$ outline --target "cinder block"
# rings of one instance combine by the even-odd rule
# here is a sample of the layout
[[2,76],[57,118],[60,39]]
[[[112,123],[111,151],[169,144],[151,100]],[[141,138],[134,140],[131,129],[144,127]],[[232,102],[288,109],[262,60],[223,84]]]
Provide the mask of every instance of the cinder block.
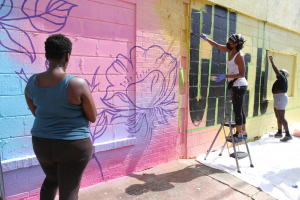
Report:
[[[67,19],[67,20],[64,27],[63,26],[63,31],[65,35],[70,36],[70,35],[79,37],[84,36],[83,33],[83,24],[85,20],[85,19],[75,17],[71,16],[70,15]],[[73,11],[74,11],[79,9],[80,10],[78,7],[76,7],[70,12],[72,15]],[[75,27],[77,28],[74,28]]]
[[[97,56],[97,48],[98,40],[94,39],[78,37],[69,37],[69,38],[71,41],[73,46],[72,47],[72,55],[89,56]],[[84,49],[84,51],[81,50]]]
[[[76,6],[77,7],[73,7],[69,15],[72,17],[78,17],[93,20],[97,20],[99,19],[98,16],[101,6],[104,5],[97,2],[85,0],[73,0],[69,3],[75,4]],[[63,15],[65,13],[61,12],[55,12],[55,14],[59,15]]]
[[0,120],[1,134],[0,139],[16,137],[19,137],[24,135],[24,117],[8,117],[6,118],[0,118]]
[[34,153],[32,147],[31,137],[29,136],[25,136],[27,137],[20,137],[9,139],[4,139],[2,140],[3,148],[2,158],[5,159],[9,159],[22,157],[34,155]]
[[108,67],[110,67],[115,60],[115,58],[91,57],[80,57],[81,64],[82,66],[82,70],[83,74],[87,74],[91,75],[95,74],[97,68],[100,67],[97,72],[97,74],[102,75],[106,74]]
[[104,40],[99,40],[98,44],[98,55],[103,56],[111,57],[115,57],[119,54],[126,55],[124,56],[129,57],[129,52],[130,48],[128,46],[126,42],[120,42]]
[[0,117],[11,117],[27,115],[31,115],[31,111],[28,108],[27,104],[25,100],[25,96],[24,95],[20,95],[18,96],[0,96],[0,104],[1,108],[0,113]]
[[43,182],[45,178],[45,175],[41,176],[37,176],[29,178],[28,181],[29,184],[38,183],[39,183],[39,184]]
[[20,95],[24,94],[24,91],[22,89],[22,85],[21,83],[22,81],[17,74],[11,75],[0,74],[0,96],[5,96]]
[[31,116],[27,116],[23,118],[24,120],[24,125],[25,131],[24,135],[29,136],[31,136],[31,133],[30,132],[32,128],[34,121],[35,118],[32,114]]
[[24,193],[17,194],[17,195],[10,196],[6,195],[9,196],[5,199],[12,200],[17,200],[24,199],[28,197],[29,197],[29,193],[28,192],[24,192]]
[[100,21],[86,20],[82,20],[82,33],[84,37],[94,38],[98,38],[111,40],[114,38],[115,30],[115,25],[112,23],[104,22]]
[[134,46],[135,36],[135,27],[131,25],[124,25],[117,24],[113,25],[115,26],[113,30],[114,32],[114,38],[115,40],[131,42],[132,43],[132,47]]
[[[18,194],[18,189],[16,188],[12,188],[14,189],[6,189],[5,191],[6,199],[9,200],[16,200],[21,199],[25,196],[23,194],[15,195]],[[28,198],[28,195],[27,196]]]

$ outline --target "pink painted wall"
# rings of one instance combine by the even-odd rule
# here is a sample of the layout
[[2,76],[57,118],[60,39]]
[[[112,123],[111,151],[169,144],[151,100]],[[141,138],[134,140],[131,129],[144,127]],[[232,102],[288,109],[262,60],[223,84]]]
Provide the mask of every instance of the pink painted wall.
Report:
[[4,179],[7,199],[39,199],[39,189],[44,178],[44,173],[34,159],[31,143],[30,129],[34,119],[27,108],[23,92],[27,80],[32,74],[44,71],[47,67],[44,55],[44,41],[51,33],[61,33],[70,38],[73,44],[73,49],[71,57],[71,65],[68,69],[68,73],[74,74],[86,79],[90,85],[98,113],[98,120],[90,126],[91,133],[95,148],[95,152],[83,176],[81,188],[113,179],[176,159],[183,155],[183,134],[179,132],[178,123],[178,109],[179,89],[178,68],[186,64],[180,63],[182,55],[189,56],[180,47],[180,30],[171,33],[170,27],[176,27],[177,20],[168,18],[163,7],[171,9],[173,14],[180,16],[182,2],[176,2],[176,8],[168,3],[158,1],[146,0],[141,1],[133,0],[88,0],[56,1],[45,0],[19,1],[0,1],[0,29],[1,43],[0,50],[1,58],[0,75],[6,88],[0,87],[0,100],[1,106],[11,108],[0,111],[0,123],[5,127],[5,132],[1,137],[1,142],[5,143],[1,152],[4,163]]

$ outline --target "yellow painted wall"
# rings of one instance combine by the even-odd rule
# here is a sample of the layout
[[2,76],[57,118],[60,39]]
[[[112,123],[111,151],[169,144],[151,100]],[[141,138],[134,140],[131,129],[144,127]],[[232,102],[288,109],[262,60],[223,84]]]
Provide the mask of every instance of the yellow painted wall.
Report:
[[249,16],[260,20],[267,21],[284,28],[289,29],[295,32],[300,32],[300,1],[296,0],[249,0],[248,1],[242,0],[209,0],[209,2],[220,5],[239,12]]
[[[200,10],[204,10],[205,4],[212,5],[219,5],[225,7],[232,12],[237,12],[237,32],[243,35],[246,41],[245,47],[242,51],[244,55],[247,53],[251,54],[251,62],[248,67],[248,80],[250,93],[249,104],[249,114],[247,120],[247,130],[251,141],[256,137],[260,137],[271,130],[273,126],[276,131],[277,127],[276,119],[273,110],[273,101],[271,91],[272,86],[275,80],[275,75],[269,62],[269,65],[267,94],[266,99],[269,102],[266,113],[263,114],[259,112],[258,116],[253,117],[253,110],[256,73],[257,49],[262,48],[263,53],[262,70],[265,71],[265,66],[266,52],[274,56],[274,60],[279,69],[283,68],[288,70],[291,75],[288,79],[289,83],[289,89],[287,93],[289,96],[289,103],[286,110],[286,118],[290,125],[295,122],[300,122],[300,67],[300,5],[300,1],[290,0],[270,0],[268,1],[254,0],[247,1],[243,0],[191,0],[191,9]],[[200,153],[204,153],[207,149],[212,139],[206,140],[204,133],[216,131],[214,127],[218,127],[219,125],[212,127],[203,127],[204,120],[198,127],[189,124],[187,129],[188,133],[188,137],[194,137],[198,135],[199,140],[205,141],[205,144],[199,142],[199,147],[193,147],[193,149],[202,149]],[[200,58],[211,58],[211,47],[201,39],[200,52]],[[198,151],[189,151],[190,156],[196,156],[192,154]],[[199,148],[202,144],[205,148]]]
[[[244,54],[251,54],[251,62],[248,66],[248,79],[250,96],[249,101],[249,114],[247,120],[247,130],[252,141],[257,136],[259,137],[270,131],[273,126],[276,130],[276,119],[273,110],[273,103],[271,89],[275,76],[269,63],[267,95],[265,99],[269,101],[266,113],[262,114],[259,112],[258,116],[253,117],[256,73],[257,49],[262,47],[263,53],[262,70],[265,70],[265,58],[266,52],[274,56],[274,59],[279,68],[284,68],[292,72],[289,81],[289,103],[286,112],[286,117],[290,125],[294,122],[300,121],[300,83],[299,78],[300,74],[300,18],[300,1],[290,0],[270,0],[266,1],[258,0],[176,0],[156,0],[153,6],[158,17],[153,24],[160,24],[156,31],[153,32],[157,37],[162,36],[165,43],[165,48],[177,58],[179,62],[179,66],[184,69],[185,85],[180,91],[179,99],[181,100],[180,109],[181,130],[186,132],[186,139],[183,134],[178,135],[178,151],[183,155],[185,150],[188,156],[196,156],[200,153],[204,153],[208,149],[219,126],[218,124],[206,128],[205,123],[206,115],[208,111],[204,114],[203,121],[197,126],[192,125],[189,112],[189,63],[190,55],[189,51],[190,43],[190,17],[192,9],[204,11],[205,5],[219,5],[225,7],[232,12],[237,12],[237,32],[243,34],[246,41],[244,50],[242,50]],[[202,40],[200,47],[200,57],[210,59],[212,47]],[[159,41],[151,40],[146,42],[153,45]],[[213,33],[208,37],[213,38]],[[222,143],[222,138],[218,143]],[[198,96],[199,100],[203,97]]]

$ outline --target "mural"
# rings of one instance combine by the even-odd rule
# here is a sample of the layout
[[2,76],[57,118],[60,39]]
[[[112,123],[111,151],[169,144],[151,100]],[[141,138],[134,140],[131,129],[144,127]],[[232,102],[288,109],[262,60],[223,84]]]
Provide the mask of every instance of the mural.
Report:
[[[133,135],[141,131],[144,135],[144,138],[150,135],[150,141],[154,128],[159,125],[169,125],[169,118],[174,117],[177,110],[178,103],[175,99],[176,95],[174,88],[176,83],[178,66],[177,59],[170,54],[164,51],[162,47],[154,45],[147,49],[137,46],[133,47],[130,51],[130,57],[128,58],[120,53],[108,68],[106,72],[106,79],[110,84],[106,89],[106,96],[99,98],[107,107],[97,114],[97,121],[93,130],[90,125],[92,143],[95,143],[96,139],[102,136],[107,130],[107,125],[115,122],[122,118],[126,121],[124,129]],[[145,62],[147,62],[147,53],[150,51],[160,52],[158,57],[153,64],[153,68],[149,68],[141,73],[136,72],[136,66],[132,59],[133,55],[132,54],[137,49],[143,52]],[[150,83],[149,87],[144,88],[143,92],[150,94],[151,102],[145,106],[141,106],[136,103],[134,92],[136,86],[144,83]],[[88,80],[86,80],[92,91],[101,83],[94,83],[100,66],[95,71],[91,84]],[[162,63],[166,63],[170,70],[166,75],[162,70],[156,69]],[[21,79],[27,83],[28,78],[22,67],[21,72],[16,72]],[[111,71],[116,72],[121,75],[124,75],[124,79],[117,79],[108,75]],[[104,178],[100,163],[94,152],[91,159],[95,159],[99,167],[103,180]],[[124,87],[126,91],[117,91],[120,85]],[[124,58],[129,63],[124,64],[120,58]],[[48,63],[46,60],[45,64],[45,68],[48,69]],[[126,76],[127,74],[135,74],[133,75]]]
[[[18,27],[12,24],[20,23],[24,20],[29,20],[31,25],[35,30],[47,33],[54,33],[60,31],[65,25],[70,12],[72,8],[78,6],[63,0],[53,0],[43,1],[37,0],[33,3],[32,1],[24,0],[21,5],[21,9],[15,6],[13,0],[2,0],[0,4],[0,26],[4,31],[0,31],[0,45],[6,49],[10,51],[26,54],[30,59],[32,63],[36,60],[35,50],[30,37],[25,31]],[[18,40],[18,33],[21,32],[26,36],[26,40]],[[37,9],[38,8],[44,7],[44,12],[40,13]],[[46,21],[47,26],[41,25],[41,21]],[[14,18],[15,15],[23,15],[23,17]],[[21,11],[23,14],[19,13],[15,14]]]
[[[133,47],[130,51],[130,57],[127,57],[121,53],[117,55],[115,61],[107,68],[106,75],[106,81],[110,83],[106,90],[106,94],[99,99],[108,107],[99,112],[95,128],[91,129],[91,138],[93,143],[107,131],[107,125],[112,124],[120,119],[125,120],[125,130],[132,135],[142,130],[144,137],[150,136],[150,141],[154,128],[159,125],[169,124],[169,116],[174,117],[177,109],[177,101],[175,101],[175,93],[174,89],[177,78],[177,62],[176,58],[159,46],[153,45],[146,49],[139,46]],[[5,19],[5,21],[22,20],[30,20],[31,24],[36,30],[51,33],[60,31],[64,26],[68,17],[60,18],[60,22],[49,21],[47,17],[52,11],[57,10],[63,12],[67,12],[67,16],[72,8],[76,6],[65,1],[49,1],[44,13],[37,15],[35,10],[34,15],[29,16],[24,10],[27,0],[22,3],[22,11],[27,17],[14,19]],[[160,52],[152,67],[142,71],[142,73],[137,72],[137,67],[133,59],[135,51],[143,52],[145,62],[147,62],[147,53],[153,51]],[[140,85],[145,83],[149,83],[149,87],[144,88],[144,92],[148,93],[151,101],[148,105],[142,106],[137,104],[134,93],[136,86]],[[35,54],[31,39],[25,31],[21,31],[27,35],[31,45],[31,52],[25,47],[18,43],[10,36],[10,32],[4,28],[6,25],[1,24],[13,42],[24,49],[24,51],[18,51],[14,48],[1,43],[4,47],[12,51],[25,54],[30,58],[31,62],[35,61]],[[43,30],[34,25],[34,18],[41,18],[59,26],[56,30]],[[96,79],[100,66],[95,71],[92,81],[86,80],[91,89],[91,93],[101,82],[96,83]],[[16,74],[27,83],[28,78],[23,68]],[[161,70],[157,66],[167,62],[167,66],[170,71],[166,74]],[[95,159],[99,167],[103,180],[104,178],[100,163],[94,152],[92,159]],[[107,75],[111,73],[115,73],[122,75],[122,79]],[[1,19],[7,18],[13,8],[13,3],[11,0],[11,9]],[[45,60],[45,68],[48,69],[48,62]],[[124,91],[119,91],[120,86],[124,87]],[[38,7],[39,1],[37,0],[34,6]],[[14,29],[22,30],[15,26],[14,26]]]
[[[126,132],[125,136],[131,137],[137,134],[142,135],[145,140],[151,140],[153,132],[156,127],[163,125],[170,125],[169,118],[175,116],[178,109],[178,104],[176,95],[175,86],[177,79],[178,63],[176,58],[164,50],[161,46],[153,45],[148,48],[144,48],[140,46],[135,46],[131,48],[128,56],[121,52],[117,55],[109,67],[105,66],[106,70],[105,75],[105,80],[97,78],[103,66],[98,66],[95,71],[91,81],[86,79],[92,93],[95,92],[97,87],[104,82],[108,83],[105,94],[95,101],[100,101],[106,106],[97,113],[97,119],[95,123],[90,125],[91,137],[93,144],[98,143],[101,136],[110,131],[107,126],[114,125]],[[38,0],[32,1],[24,0],[15,6],[13,0],[2,0],[0,4],[0,22],[1,28],[5,31],[0,31],[0,45],[7,50],[13,52],[22,53],[29,57],[32,64],[36,59],[36,54],[32,39],[20,25],[24,21],[29,22],[33,29],[46,33],[56,33],[62,30],[66,24],[70,13],[78,5],[62,0],[52,0],[44,1]],[[142,102],[136,98],[136,94],[137,88],[142,88],[142,92],[147,94],[147,102]],[[21,80],[27,83],[28,77],[26,74],[26,69],[22,68],[14,72],[19,76]],[[100,171],[103,181],[104,177],[100,162],[94,152],[91,160],[95,159]],[[23,33],[26,37],[26,40],[17,40],[16,31]],[[136,52],[138,52],[142,60],[136,63]],[[48,70],[48,62],[46,59],[45,64],[45,69]],[[117,78],[110,74],[118,74]]]
[[[231,96],[227,89],[227,82],[224,80],[218,83],[210,80],[209,77],[227,73],[227,68],[226,63],[227,57],[226,53],[221,51],[216,48],[212,47],[211,58],[202,58],[200,51],[200,43],[201,41],[197,35],[201,33],[208,35],[212,35],[212,39],[218,43],[223,44],[227,44],[227,39],[231,34],[236,33],[237,15],[235,12],[231,12],[226,8],[217,5],[213,6],[206,4],[204,10],[198,10],[192,9],[191,16],[190,54],[189,91],[189,99],[190,117],[192,122],[195,126],[199,126],[205,115],[205,126],[207,127],[216,125],[221,123],[225,116],[225,101],[230,100]],[[255,89],[254,104],[254,111],[253,116],[257,116],[259,108],[260,106],[260,113],[265,115],[268,105],[268,101],[266,100],[266,94],[268,75],[268,64],[266,63],[264,72],[262,69],[263,49],[258,47],[257,57]],[[249,104],[249,87],[245,97],[244,108],[246,116],[248,117]],[[245,72],[246,80],[248,77],[248,66],[251,62],[251,54],[247,53],[245,55],[246,74]]]

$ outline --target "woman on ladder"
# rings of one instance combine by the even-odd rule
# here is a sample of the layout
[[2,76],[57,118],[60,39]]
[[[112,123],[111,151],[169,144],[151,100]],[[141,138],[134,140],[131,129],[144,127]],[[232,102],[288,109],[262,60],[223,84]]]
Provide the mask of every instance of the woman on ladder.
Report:
[[243,35],[235,33],[230,36],[226,45],[221,45],[210,39],[204,34],[198,35],[203,39],[209,43],[212,46],[222,51],[229,53],[229,57],[227,61],[228,74],[222,74],[216,78],[216,82],[219,82],[224,79],[228,77],[229,85],[232,84],[231,95],[233,107],[234,115],[235,113],[236,132],[234,135],[235,139],[247,139],[246,124],[246,117],[243,109],[244,99],[248,84],[245,75],[246,69],[245,65],[244,56],[241,51],[243,47],[244,41]]

